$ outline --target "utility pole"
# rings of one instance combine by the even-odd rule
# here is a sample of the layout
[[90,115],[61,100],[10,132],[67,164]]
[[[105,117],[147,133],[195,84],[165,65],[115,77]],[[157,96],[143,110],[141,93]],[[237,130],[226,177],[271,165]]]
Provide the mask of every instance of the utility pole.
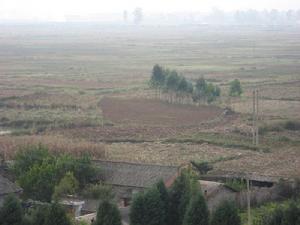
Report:
[[248,221],[248,225],[251,225],[252,224],[251,217],[251,205],[250,200],[251,202],[250,196],[251,198],[250,193],[250,184],[249,177],[247,177],[247,207]]
[[253,91],[253,109],[252,116],[253,120],[252,129],[253,136],[252,141],[253,145],[259,146],[259,138],[258,121],[259,117],[258,116],[258,90],[256,89],[254,90]]
[[259,111],[258,104],[258,90],[256,90],[256,146],[260,145],[259,144],[259,130],[258,125],[259,117],[259,113],[258,109]]

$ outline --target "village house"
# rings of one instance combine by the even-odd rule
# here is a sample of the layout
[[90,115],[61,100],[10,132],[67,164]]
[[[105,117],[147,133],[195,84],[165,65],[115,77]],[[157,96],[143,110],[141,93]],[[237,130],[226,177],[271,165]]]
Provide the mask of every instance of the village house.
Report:
[[179,174],[182,167],[145,164],[122,162],[103,161],[98,160],[93,162],[100,167],[100,172],[98,176],[98,180],[103,180],[105,184],[111,185],[114,192],[117,200],[120,206],[125,206],[129,205],[132,198],[133,194],[137,193],[151,187],[160,180],[163,180],[166,186],[166,187],[170,187]]

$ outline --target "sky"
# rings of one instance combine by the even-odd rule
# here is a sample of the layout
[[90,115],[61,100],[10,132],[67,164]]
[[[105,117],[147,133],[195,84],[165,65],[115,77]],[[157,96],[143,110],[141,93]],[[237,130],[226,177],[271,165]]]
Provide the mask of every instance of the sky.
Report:
[[280,9],[284,10],[291,9],[300,9],[300,0],[125,0],[47,0],[0,0],[0,19],[33,19],[56,20],[62,20],[65,15],[80,15],[84,16],[89,14],[106,13],[117,13],[122,12],[125,10],[131,11],[136,7],[141,7],[144,11],[149,13],[158,12],[163,12],[192,11],[207,12],[214,8],[218,8],[226,11],[230,11],[240,9],[256,9],[260,10],[267,9]]

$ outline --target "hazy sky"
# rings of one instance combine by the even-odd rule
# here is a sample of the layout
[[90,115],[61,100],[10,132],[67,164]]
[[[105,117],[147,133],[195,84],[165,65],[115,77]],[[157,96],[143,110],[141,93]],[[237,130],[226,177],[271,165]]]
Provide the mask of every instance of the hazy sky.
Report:
[[130,11],[137,6],[143,8],[145,12],[163,12],[186,11],[199,11],[206,12],[215,7],[228,11],[230,10],[243,9],[247,9],[251,8],[256,9],[300,9],[300,0],[125,0],[47,0],[0,0],[0,19],[20,19],[25,18],[30,19],[34,18],[41,19],[48,19],[61,20],[65,15],[72,14],[83,15],[107,12],[121,12],[126,9]]

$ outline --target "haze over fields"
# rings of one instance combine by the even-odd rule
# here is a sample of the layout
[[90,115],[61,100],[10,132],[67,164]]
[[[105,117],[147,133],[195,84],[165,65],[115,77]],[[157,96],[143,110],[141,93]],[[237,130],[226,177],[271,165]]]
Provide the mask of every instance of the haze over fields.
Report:
[[[57,21],[61,22],[68,21],[92,21],[116,23],[124,22],[124,11],[130,19],[135,8],[139,8],[143,9],[145,16],[144,22],[157,24],[162,23],[170,23],[170,19],[174,24],[174,20],[181,23],[202,22],[211,22],[206,16],[213,16],[224,17],[225,15],[229,17],[237,11],[246,11],[250,10],[263,11],[270,11],[272,17],[277,16],[283,11],[287,12],[291,10],[296,11],[300,9],[300,3],[296,0],[291,0],[287,1],[281,0],[274,1],[270,0],[249,0],[245,1],[229,0],[222,1],[210,0],[189,0],[185,1],[179,0],[151,0],[153,1],[141,0],[138,1],[134,0],[124,1],[116,0],[108,1],[86,0],[88,1],[78,0],[74,1],[68,0],[29,0],[25,1],[13,0],[0,0],[0,21],[28,21],[32,22],[51,21]],[[294,16],[290,13],[289,17]]]

